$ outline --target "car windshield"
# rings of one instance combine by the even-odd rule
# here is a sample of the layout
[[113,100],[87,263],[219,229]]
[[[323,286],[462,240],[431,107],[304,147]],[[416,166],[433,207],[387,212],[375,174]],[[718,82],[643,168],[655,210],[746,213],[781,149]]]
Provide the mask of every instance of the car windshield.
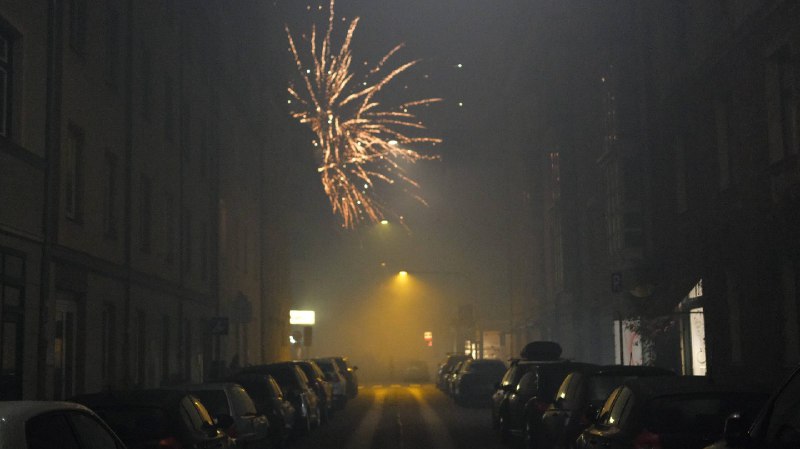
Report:
[[194,390],[190,393],[198,398],[212,416],[218,416],[222,414],[231,415],[231,413],[226,393],[221,390],[214,389],[212,390]]
[[726,418],[734,412],[751,412],[763,403],[764,395],[740,392],[722,393],[715,392],[694,394],[674,395],[655,398],[649,401],[643,413],[646,428],[657,433],[699,433],[720,435],[723,429]]
[[501,362],[496,363],[472,363],[469,368],[470,372],[495,376],[500,377],[505,373],[506,369],[505,365]]
[[170,430],[175,431],[174,427],[169,423],[166,412],[162,409],[153,407],[135,406],[125,407],[97,406],[92,409],[106,422],[119,437],[125,441],[144,441],[162,438]]

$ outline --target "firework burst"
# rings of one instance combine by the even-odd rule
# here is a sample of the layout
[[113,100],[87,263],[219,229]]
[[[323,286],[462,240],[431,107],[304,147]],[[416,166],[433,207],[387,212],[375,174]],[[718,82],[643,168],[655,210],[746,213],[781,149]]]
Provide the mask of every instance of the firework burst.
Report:
[[308,42],[308,53],[301,56],[290,29],[286,27],[290,51],[294,57],[299,76],[298,82],[290,84],[288,91],[292,99],[292,116],[304,124],[308,125],[315,135],[314,145],[318,156],[320,177],[334,214],[340,216],[344,228],[353,228],[364,221],[375,222],[382,220],[389,211],[375,187],[377,183],[392,185],[400,182],[411,195],[424,204],[424,200],[417,192],[420,186],[404,172],[403,165],[439,157],[420,153],[412,148],[424,145],[435,145],[441,139],[423,136],[425,127],[412,111],[416,108],[442,100],[438,98],[428,98],[406,102],[385,110],[375,96],[399,75],[416,65],[420,60],[411,61],[389,69],[389,61],[404,45],[398,45],[386,54],[365,76],[358,86],[354,80],[355,74],[351,69],[353,59],[351,44],[359,19],[355,18],[350,22],[340,48],[335,51],[331,42],[334,29],[334,0],[330,0],[327,29],[321,34],[313,24]]

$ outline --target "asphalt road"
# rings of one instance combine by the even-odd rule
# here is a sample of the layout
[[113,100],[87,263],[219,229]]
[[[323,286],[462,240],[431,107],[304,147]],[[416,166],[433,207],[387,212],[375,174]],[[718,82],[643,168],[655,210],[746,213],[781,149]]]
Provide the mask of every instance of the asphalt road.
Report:
[[486,407],[460,407],[432,385],[406,384],[389,385],[370,385],[362,387],[357,398],[351,401],[343,411],[339,411],[329,423],[315,430],[311,434],[292,442],[290,448],[371,449],[451,449],[472,448],[493,449],[508,448],[500,444],[498,437],[491,428],[490,409]]

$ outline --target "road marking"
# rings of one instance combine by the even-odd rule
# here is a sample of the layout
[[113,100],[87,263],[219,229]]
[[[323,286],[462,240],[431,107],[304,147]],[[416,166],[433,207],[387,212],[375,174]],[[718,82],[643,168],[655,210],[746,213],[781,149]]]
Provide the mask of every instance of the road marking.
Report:
[[440,449],[455,449],[455,445],[450,437],[449,432],[444,422],[440,419],[438,415],[426,402],[421,388],[410,388],[408,389],[420,406],[420,411],[423,421],[429,430],[428,434],[433,440],[433,447]]
[[358,427],[346,444],[346,449],[366,449],[371,447],[376,431],[378,425],[383,413],[383,408],[387,391],[383,389],[376,389],[375,393],[375,397],[369,409],[360,423]]

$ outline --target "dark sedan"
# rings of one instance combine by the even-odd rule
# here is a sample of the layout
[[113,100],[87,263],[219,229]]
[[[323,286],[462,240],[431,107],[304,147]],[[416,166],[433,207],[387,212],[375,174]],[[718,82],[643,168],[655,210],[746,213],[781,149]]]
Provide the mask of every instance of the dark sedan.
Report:
[[464,362],[455,380],[453,393],[456,403],[461,405],[474,404],[489,406],[494,388],[502,378],[507,369],[506,365],[503,361],[494,359],[481,359],[475,360],[469,359]]
[[349,398],[355,398],[358,394],[358,377],[356,373],[359,367],[350,365],[347,357],[336,356],[334,357],[328,357],[336,363],[340,371],[345,377],[347,381],[347,393]]
[[313,388],[318,397],[320,403],[321,421],[327,423],[333,410],[333,393],[331,383],[326,380],[325,375],[321,368],[312,360],[295,361],[295,363],[304,373],[309,381],[309,385]]
[[640,378],[629,381],[614,390],[605,402],[595,423],[582,432],[576,443],[577,449],[610,449],[649,448],[672,449],[700,449],[716,441],[722,436],[725,420],[731,413],[757,409],[764,401],[767,395],[737,387],[719,385],[704,377],[696,376],[677,376],[670,378]]
[[[544,413],[538,422],[529,424],[528,428],[534,424],[538,425],[533,432],[525,431],[526,447],[541,449],[570,449],[574,447],[575,440],[583,430],[593,423],[599,409],[612,391],[617,387],[634,378],[658,376],[675,376],[674,372],[656,367],[612,365],[585,369],[572,372],[563,381],[555,397],[555,401]],[[531,439],[533,435],[537,436],[535,442]]]
[[566,376],[573,371],[591,366],[587,364],[558,359],[559,360],[514,360],[492,396],[492,412],[493,424],[500,434],[501,440],[505,442],[511,441],[515,437],[522,437],[527,426],[538,421],[554,400],[555,394]]
[[250,366],[243,369],[233,377],[238,380],[240,374],[268,374],[273,377],[296,410],[295,421],[292,426],[294,431],[301,434],[308,433],[311,429],[320,425],[321,419],[320,404],[317,396],[303,371],[293,362],[278,362],[269,364]]
[[257,412],[265,415],[269,419],[270,425],[269,431],[272,447],[279,448],[283,447],[292,433],[296,410],[289,400],[285,397],[280,387],[271,375],[262,373],[240,373],[233,376],[231,380],[244,387],[255,403]]
[[233,424],[231,417],[221,416],[214,420],[199,400],[185,391],[152,389],[142,390],[89,394],[73,397],[71,401],[87,406],[100,416],[130,449],[221,449],[234,447],[231,438],[220,429],[226,428]]

